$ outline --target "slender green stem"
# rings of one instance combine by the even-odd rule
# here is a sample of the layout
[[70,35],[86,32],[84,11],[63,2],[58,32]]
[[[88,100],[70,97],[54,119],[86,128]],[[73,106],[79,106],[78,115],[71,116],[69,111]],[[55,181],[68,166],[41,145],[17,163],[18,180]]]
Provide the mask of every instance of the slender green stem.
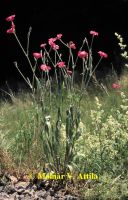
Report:
[[27,59],[33,73],[33,69],[32,64],[27,54],[19,40],[15,32],[14,34],[16,39],[19,45]]
[[93,39],[94,39],[94,35],[92,35],[91,46],[90,44],[90,49],[92,49]]
[[70,54],[72,62],[72,76],[71,80],[72,90],[74,87],[74,71],[75,67],[73,55],[71,48],[70,49]]
[[55,52],[55,65],[54,63],[55,69],[55,75],[57,84],[58,86],[58,79],[56,67],[57,62],[56,51]]
[[29,54],[29,46],[30,36],[32,29],[32,27],[29,27],[29,29],[27,37],[27,57]]
[[102,58],[101,56],[98,62],[94,68],[92,72],[92,74],[93,74],[100,63],[102,59]]
[[69,69],[71,56],[70,51],[70,47],[69,49],[69,55],[68,60],[67,69]]
[[68,48],[70,47],[60,39],[59,40],[62,44]]
[[50,56],[48,51],[47,51],[45,47],[44,49],[49,59],[54,67],[55,67],[55,65],[52,60]]
[[33,89],[34,87],[34,79],[36,68],[37,64],[37,60],[36,58],[35,64],[33,69],[33,73],[32,84]]
[[48,80],[46,81],[48,81],[49,91],[49,100],[50,110],[51,108],[51,82],[49,76],[49,72],[47,70],[46,74],[47,73]]
[[84,81],[85,69],[84,62],[85,64],[85,59],[83,59],[83,61],[82,68],[83,66],[82,76],[81,89],[82,90],[83,89]]
[[[35,74],[34,71],[32,64],[28,56],[21,43],[16,34],[15,32],[14,35],[18,43],[24,54],[27,59],[33,74],[34,74],[35,79],[37,80],[38,79]],[[19,68],[18,71],[20,71]],[[22,74],[21,72],[19,73]],[[22,76],[23,76],[24,75],[22,75]]]
[[98,66],[102,59],[102,57],[101,57],[98,62],[96,66],[94,68],[92,72],[90,73],[89,78],[87,82],[85,87],[87,88],[87,87],[92,76]]
[[25,81],[29,86],[32,90],[32,85],[31,85],[30,81],[28,81],[20,70],[17,64],[17,62],[14,62],[14,64],[17,69]]

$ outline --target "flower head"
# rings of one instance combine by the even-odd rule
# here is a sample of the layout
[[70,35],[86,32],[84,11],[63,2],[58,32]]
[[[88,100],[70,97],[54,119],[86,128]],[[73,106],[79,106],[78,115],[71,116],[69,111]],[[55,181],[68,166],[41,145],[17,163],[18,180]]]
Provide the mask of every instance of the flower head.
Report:
[[59,49],[59,45],[57,45],[54,43],[52,43],[51,46],[54,50],[58,50]]
[[64,35],[60,34],[57,34],[56,40],[57,39],[62,39],[60,38]]
[[33,53],[34,58],[38,59],[42,57],[42,54],[40,53],[34,52],[36,53]]
[[52,38],[48,39],[48,44],[51,45],[58,39],[56,38]]
[[65,62],[61,61],[56,64],[59,68],[61,68],[65,67]]
[[72,74],[72,71],[67,69],[67,74],[70,75]]
[[87,58],[88,57],[88,53],[85,51],[79,51],[78,53],[78,57],[83,58]]
[[107,58],[108,56],[105,52],[99,51],[98,54],[102,57]]
[[55,44],[55,40],[56,42],[57,38],[51,38],[47,40],[49,41],[48,42],[52,49],[56,50],[59,49],[59,46]]
[[71,41],[69,43],[69,47],[73,49],[76,49],[75,43]]
[[40,46],[41,48],[45,48],[45,47],[47,44],[46,43],[42,43]]
[[11,33],[15,33],[15,27],[14,23],[12,23],[11,28],[6,31],[6,32],[10,34]]
[[51,67],[44,64],[43,63],[40,67],[41,70],[46,72],[50,72],[48,71],[51,70]]
[[113,83],[112,86],[113,89],[117,89],[121,88],[121,85],[116,83]]
[[94,31],[90,31],[90,34],[94,36],[98,36],[100,34],[98,32]]
[[13,21],[15,17],[15,15],[10,15],[12,16],[7,17],[5,20],[9,22],[9,21]]

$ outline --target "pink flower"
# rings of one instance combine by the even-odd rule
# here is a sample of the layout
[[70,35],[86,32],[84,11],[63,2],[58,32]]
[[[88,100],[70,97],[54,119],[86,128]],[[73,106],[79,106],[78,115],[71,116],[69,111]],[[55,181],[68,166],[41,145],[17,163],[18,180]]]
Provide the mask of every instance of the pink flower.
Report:
[[73,49],[76,49],[75,43],[71,41],[69,43],[69,47]]
[[46,44],[47,43],[43,43],[39,46],[42,48],[45,48]]
[[113,89],[117,89],[121,88],[121,85],[116,83],[113,83],[112,86]]
[[62,39],[60,38],[64,35],[60,34],[57,34],[56,40],[57,39]]
[[98,32],[94,31],[90,31],[90,34],[94,36],[98,36],[100,34]]
[[50,72],[48,71],[51,70],[51,67],[44,64],[43,63],[40,67],[41,70],[46,72]]
[[83,58],[87,57],[86,58],[88,57],[88,53],[85,51],[79,51],[78,53],[78,57]]
[[55,40],[56,42],[57,38],[50,38],[48,41],[48,42],[52,49],[53,48],[55,50],[59,49],[59,46],[55,44]]
[[60,63],[59,61],[56,65],[60,68],[66,67],[65,66],[65,62],[61,61]]
[[33,56],[37,59],[41,58],[42,57],[41,53],[35,53],[37,52],[33,53]]
[[69,75],[73,74],[71,73],[73,72],[67,69],[67,74]]
[[11,33],[15,33],[15,27],[14,23],[12,23],[11,28],[6,31],[6,32],[10,34]]
[[58,39],[56,38],[52,38],[48,39],[48,44],[51,45]]
[[9,21],[13,21],[15,17],[15,15],[10,15],[12,16],[7,17],[5,20],[9,22]]
[[58,50],[59,49],[59,45],[57,45],[54,43],[52,43],[51,46],[54,50]]
[[7,33],[14,33],[16,31],[12,28],[11,28],[7,30]]
[[101,51],[99,51],[98,54],[102,57],[107,58],[109,56],[107,54]]

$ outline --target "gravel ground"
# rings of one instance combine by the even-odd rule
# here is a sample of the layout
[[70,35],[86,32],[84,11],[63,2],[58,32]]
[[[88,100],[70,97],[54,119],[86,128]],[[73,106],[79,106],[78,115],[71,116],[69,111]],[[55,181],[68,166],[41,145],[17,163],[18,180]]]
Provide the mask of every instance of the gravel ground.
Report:
[[[82,200],[82,199],[76,196],[69,193],[65,188],[59,187],[59,185],[56,187],[55,187],[48,181],[42,180],[44,181],[37,181],[36,183],[28,181],[29,180],[18,180],[16,177],[12,176],[10,178],[3,176],[5,177],[0,178],[0,200]],[[61,187],[61,184],[60,185]]]

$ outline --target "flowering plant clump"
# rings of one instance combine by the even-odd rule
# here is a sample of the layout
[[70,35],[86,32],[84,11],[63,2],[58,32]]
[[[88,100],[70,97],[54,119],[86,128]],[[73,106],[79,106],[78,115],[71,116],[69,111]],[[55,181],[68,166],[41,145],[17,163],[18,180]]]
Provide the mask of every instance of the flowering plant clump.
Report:
[[[125,45],[124,42],[123,37],[119,34],[115,32],[115,35],[119,41],[118,44],[121,50],[121,55],[127,62],[128,58],[128,53],[126,49],[127,47],[126,43]],[[128,67],[128,65],[126,62],[125,66]]]
[[[99,171],[100,175],[101,174],[105,172],[109,174],[109,173],[113,173],[113,175],[118,174],[118,170],[123,173],[122,169],[123,170],[125,170],[126,165],[125,164],[126,160],[124,155],[128,155],[127,144],[128,140],[127,136],[128,130],[128,99],[124,93],[123,92],[120,94],[121,100],[121,105],[117,108],[111,108],[110,112],[106,115],[103,104],[99,99],[97,96],[95,99],[95,109],[91,110],[90,111],[89,116],[90,114],[90,120],[91,126],[88,127],[88,124],[84,125],[83,131],[81,135],[76,143],[76,154],[75,159],[76,159],[80,158],[79,161],[80,162],[80,159],[87,160],[85,161],[91,164],[88,166],[88,170],[94,169],[92,170],[96,171]],[[123,156],[122,154],[121,147],[123,151]],[[113,172],[111,171],[113,168]],[[85,167],[84,165],[83,168]]]
[[[93,42],[99,38],[99,33],[94,30],[89,31],[91,42],[85,37],[80,48],[76,41],[70,41],[64,42],[62,33],[57,34],[40,43],[37,50],[29,50],[29,39],[31,31],[30,26],[27,39],[27,48],[25,49],[18,38],[15,23],[15,15],[11,15],[5,19],[11,25],[6,34],[14,36],[24,54],[32,73],[31,81],[21,72],[17,62],[13,63],[31,90],[27,93],[22,93],[18,98],[11,94],[9,94],[12,98],[12,104],[0,104],[0,127],[1,125],[0,137],[1,141],[0,148],[6,146],[7,152],[11,152],[14,158],[14,162],[18,168],[18,172],[24,166],[30,169],[42,170],[51,173],[59,174],[72,173],[73,179],[69,181],[69,185],[73,183],[74,189],[80,191],[84,194],[86,199],[121,199],[127,197],[127,181],[128,135],[128,101],[127,92],[123,90],[124,85],[121,81],[122,77],[118,80],[111,77],[109,94],[105,85],[98,84],[95,72],[102,59],[108,59],[108,54],[100,50],[96,50],[98,61],[94,65],[93,58]],[[87,180],[83,181],[74,178],[79,172],[88,174],[94,172],[100,180]],[[60,187],[59,179],[57,182],[53,181],[47,182],[56,187],[56,183]],[[76,72],[79,68],[81,72],[77,75],[80,82],[76,83]],[[105,93],[100,93],[96,84],[104,89]],[[62,186],[69,186],[64,179]],[[90,82],[95,84],[92,89]],[[62,51],[66,49],[68,53]],[[119,96],[114,94],[119,92]],[[9,116],[8,112],[12,113]]]
[[[99,33],[95,31],[90,31],[90,35],[92,35],[92,39],[90,47],[87,40],[85,36],[85,38],[82,45],[79,49],[73,41],[69,41],[67,45],[62,39],[64,35],[60,33],[53,37],[49,38],[47,42],[40,44],[40,52],[34,52],[33,55],[35,59],[35,63],[34,67],[29,57],[29,37],[28,40],[27,47],[27,51],[25,51],[16,34],[16,32],[14,20],[16,16],[12,15],[6,18],[6,19],[7,22],[11,22],[11,28],[7,30],[7,33],[14,34],[15,37],[21,48],[27,59],[33,73],[33,79],[34,81],[38,82],[38,86],[40,81],[35,72],[35,69],[38,68],[45,72],[49,73],[49,70],[54,71],[57,85],[60,84],[60,86],[57,87],[63,88],[61,86],[64,82],[64,86],[69,90],[74,90],[75,72],[78,68],[77,64],[78,58],[83,60],[82,61],[81,66],[82,72],[81,90],[86,89],[87,89],[88,85],[93,77],[96,69],[101,61],[102,58],[107,58],[108,56],[105,52],[101,51],[98,51],[99,56],[100,54],[100,59],[98,63],[94,66],[93,67],[92,58],[92,46],[94,38],[99,36]],[[67,65],[63,58],[63,54],[59,52],[62,50],[62,45],[66,46],[69,52],[69,56]],[[33,87],[34,85],[29,80],[25,78],[23,74],[20,71],[20,73],[30,87],[34,91]],[[41,67],[38,66],[36,60],[41,58],[42,62],[42,63]],[[51,57],[50,52],[51,54],[51,50],[55,52],[55,58]],[[48,73],[46,77],[45,75],[45,81],[47,81],[47,78],[52,81],[49,74]],[[18,69],[19,70],[18,66],[15,62],[15,64]],[[71,51],[74,50],[74,53]],[[59,80],[62,79],[61,81]]]
[[[65,148],[66,149],[64,154],[65,158],[61,154],[64,165],[63,168],[64,172],[67,167],[73,161],[74,153],[74,146],[81,134],[82,129],[79,127],[81,123],[80,118],[80,112],[79,107],[81,98],[83,94],[87,89],[90,82],[94,75],[96,69],[103,58],[107,58],[107,54],[101,51],[97,52],[100,54],[100,58],[98,62],[94,67],[92,60],[92,47],[94,38],[99,36],[99,33],[95,31],[90,31],[90,35],[92,36],[91,44],[90,46],[85,36],[81,47],[80,48],[76,45],[75,41],[70,41],[66,43],[63,40],[63,35],[64,34],[60,33],[44,42],[39,45],[39,51],[35,51],[29,52],[29,39],[31,31],[30,27],[28,36],[27,45],[27,49],[24,49],[17,35],[14,21],[16,16],[12,15],[4,19],[9,23],[11,23],[11,27],[7,31],[7,33],[13,34],[25,56],[32,72],[33,76],[31,81],[23,75],[18,66],[17,62],[14,63],[17,69],[30,88],[31,88],[34,101],[41,105],[43,113],[44,118],[43,129],[41,136],[43,143],[43,151],[47,153],[48,158],[53,159],[53,163],[55,163],[53,156],[57,158],[57,152],[60,152],[59,147],[63,147],[63,153]],[[61,128],[63,123],[61,123],[61,110],[63,99],[63,95],[67,95],[65,100],[69,106],[66,111],[66,123],[64,124],[65,128],[65,142],[62,146],[61,139]],[[53,125],[51,126],[51,117],[46,118],[52,114],[48,113],[51,111],[54,99],[57,103],[56,110],[58,107],[58,118],[55,126]],[[75,73],[80,67],[82,72],[79,76],[81,76],[81,86],[78,92],[76,94],[75,83]],[[62,52],[62,48],[64,45],[67,49],[68,53],[68,58],[66,62]],[[34,58],[35,64],[30,59],[30,54],[32,54]],[[38,77],[36,73],[37,68],[40,72],[40,77]],[[51,76],[51,72],[53,72],[54,76]],[[49,105],[47,108],[46,106],[48,101]],[[82,65],[78,64],[78,59],[81,64]],[[53,141],[51,138],[54,138],[54,143]],[[49,143],[45,143],[46,140]],[[54,107],[56,104],[54,102]],[[55,136],[52,134],[55,133]],[[60,139],[59,141],[58,136]]]
[[[15,61],[15,65],[21,75],[32,90],[32,92],[37,111],[38,116],[40,112],[44,120],[40,120],[41,128],[38,130],[42,143],[43,152],[47,152],[48,160],[52,161],[56,165],[59,156],[61,155],[63,163],[63,171],[67,168],[71,168],[71,163],[75,162],[79,165],[78,160],[83,158],[91,163],[91,167],[102,174],[107,162],[108,170],[113,166],[112,161],[114,155],[114,161],[116,164],[117,147],[114,149],[113,145],[117,134],[119,140],[119,131],[121,132],[123,141],[122,144],[125,149],[125,137],[127,122],[126,118],[127,116],[127,105],[122,104],[118,112],[114,110],[115,115],[110,114],[105,119],[105,111],[98,97],[95,98],[96,108],[90,111],[91,127],[89,130],[87,125],[83,124],[80,118],[80,105],[81,97],[88,88],[90,82],[95,76],[95,71],[102,59],[108,59],[108,54],[100,50],[96,52],[99,56],[99,60],[95,66],[93,62],[92,53],[94,39],[99,38],[99,33],[95,31],[90,31],[91,39],[90,46],[86,36],[84,39],[80,48],[77,46],[75,41],[70,41],[66,43],[63,40],[63,34],[60,33],[55,36],[50,38],[39,45],[39,50],[35,51],[29,52],[29,37],[27,43],[27,50],[24,49],[16,33],[16,29],[14,21],[15,19],[15,14],[6,18],[7,22],[11,23],[11,28],[7,30],[7,33],[13,34],[22,50],[33,73],[32,81],[25,77],[23,73],[20,70],[17,63]],[[75,72],[80,67],[82,72],[79,76],[81,76],[81,86],[76,91],[75,84]],[[63,104],[64,100],[68,106],[66,109],[66,119],[64,122],[62,116]],[[57,119],[52,121],[51,112],[53,106],[57,113]],[[62,53],[63,45],[67,48],[68,54],[68,59],[66,60]],[[121,85],[117,83],[112,83],[112,89],[122,89]],[[34,64],[30,59],[29,54],[32,54],[34,59]],[[36,69],[40,70],[40,77],[37,76]],[[112,160],[110,164],[108,164],[108,159]],[[108,155],[104,150],[105,147],[107,149]],[[52,71],[55,76],[50,76]],[[96,158],[96,162],[94,164],[94,158]],[[122,102],[126,101],[125,97]],[[121,119],[122,124],[119,123]],[[81,161],[79,167],[81,168]],[[89,158],[93,155],[92,159]],[[58,166],[55,167],[59,170]],[[61,146],[63,150],[61,151]],[[41,105],[41,108],[38,106]]]

